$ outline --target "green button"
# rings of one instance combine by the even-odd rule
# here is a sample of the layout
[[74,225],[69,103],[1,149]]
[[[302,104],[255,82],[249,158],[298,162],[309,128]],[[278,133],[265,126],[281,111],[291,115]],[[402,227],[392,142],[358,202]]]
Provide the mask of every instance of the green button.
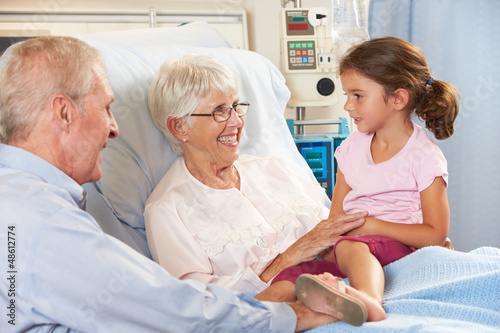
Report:
[[302,43],[301,44],[302,49],[303,48],[307,48],[307,44],[308,43],[304,42]]
[[308,42],[307,44],[307,48],[312,49],[310,48],[314,48],[314,43],[312,42]]
[[295,49],[295,43],[289,43],[289,48],[291,49]]

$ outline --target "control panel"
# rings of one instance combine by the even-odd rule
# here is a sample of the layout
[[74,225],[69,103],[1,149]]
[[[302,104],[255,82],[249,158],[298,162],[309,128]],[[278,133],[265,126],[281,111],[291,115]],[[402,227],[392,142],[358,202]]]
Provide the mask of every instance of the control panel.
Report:
[[287,43],[288,55],[288,68],[291,70],[299,70],[316,69],[316,62],[315,41],[292,41]]
[[286,83],[291,93],[291,98],[288,104],[293,107],[318,106],[326,106],[335,105],[336,97],[334,93],[337,67],[338,67],[332,38],[331,13],[328,8],[320,7],[312,8],[294,8],[284,9],[280,12],[281,64],[281,69],[286,79]]

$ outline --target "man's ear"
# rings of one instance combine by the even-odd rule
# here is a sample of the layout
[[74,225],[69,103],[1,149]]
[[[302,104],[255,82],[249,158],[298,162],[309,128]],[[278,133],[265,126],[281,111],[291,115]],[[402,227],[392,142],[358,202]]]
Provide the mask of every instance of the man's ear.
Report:
[[407,105],[409,101],[409,94],[407,90],[403,88],[399,88],[393,92],[392,96],[394,100],[393,101],[395,109],[399,111],[404,109]]
[[184,128],[185,124],[183,119],[178,118],[171,116],[167,118],[167,127],[176,138],[181,141],[185,141],[188,140],[188,135],[185,131]]
[[50,107],[51,112],[56,124],[62,129],[65,130],[69,128],[73,121],[74,112],[75,106],[73,102],[69,98],[63,94],[57,94],[52,97]]

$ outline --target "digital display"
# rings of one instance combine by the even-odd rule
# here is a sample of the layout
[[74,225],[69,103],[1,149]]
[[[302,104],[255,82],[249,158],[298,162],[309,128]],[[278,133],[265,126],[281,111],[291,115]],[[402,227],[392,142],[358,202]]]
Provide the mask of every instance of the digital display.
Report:
[[312,169],[318,169],[323,167],[323,164],[320,162],[308,162],[309,167]]
[[308,29],[308,24],[306,23],[292,23],[288,24],[288,30],[291,31],[307,31]]
[[322,158],[323,154],[320,152],[313,152],[311,153],[306,153],[306,159],[318,159]]

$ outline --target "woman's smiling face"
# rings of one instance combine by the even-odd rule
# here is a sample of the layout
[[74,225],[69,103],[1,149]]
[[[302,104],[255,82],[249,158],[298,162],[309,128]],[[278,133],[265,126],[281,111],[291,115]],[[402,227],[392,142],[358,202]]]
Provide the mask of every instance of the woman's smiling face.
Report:
[[[193,127],[183,126],[188,138],[188,142],[184,146],[185,150],[184,157],[186,161],[195,160],[204,163],[208,163],[222,168],[233,164],[239,158],[239,144],[241,136],[241,132],[244,125],[244,118],[237,116],[233,109],[231,111],[230,118],[224,122],[216,122],[213,117],[192,117]],[[220,93],[216,93],[211,90],[208,96],[203,100],[194,113],[199,114],[209,114],[221,107],[230,107],[240,102],[236,94],[228,96]]]

